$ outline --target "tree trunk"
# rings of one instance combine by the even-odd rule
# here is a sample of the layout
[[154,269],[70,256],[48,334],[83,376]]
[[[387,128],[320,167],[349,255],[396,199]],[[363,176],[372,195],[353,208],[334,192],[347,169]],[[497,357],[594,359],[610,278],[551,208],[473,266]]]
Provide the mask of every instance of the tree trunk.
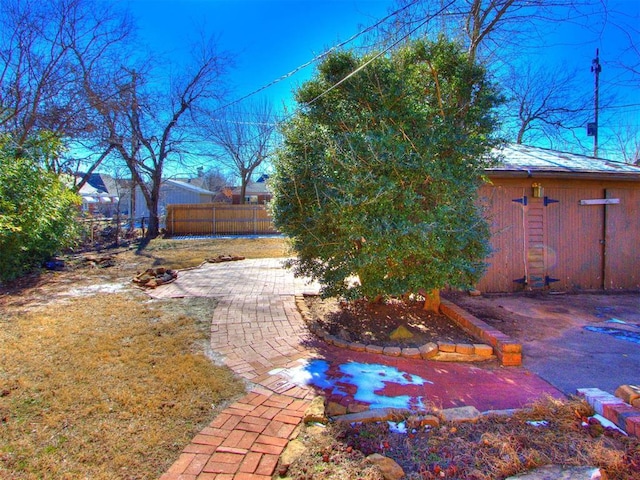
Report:
[[146,238],[152,239],[157,237],[159,234],[159,212],[158,214],[159,206],[159,193],[160,185],[158,182],[157,186],[154,184],[150,197],[150,201],[148,202],[149,218],[149,223]]
[[439,313],[440,309],[440,289],[435,289],[428,292],[420,292],[425,296],[425,300],[424,304],[423,309],[432,312]]

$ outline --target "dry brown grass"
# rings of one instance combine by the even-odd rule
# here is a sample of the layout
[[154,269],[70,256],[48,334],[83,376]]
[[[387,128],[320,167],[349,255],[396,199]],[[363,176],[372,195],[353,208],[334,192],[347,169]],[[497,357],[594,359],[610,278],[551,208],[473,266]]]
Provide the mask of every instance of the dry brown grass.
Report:
[[[355,425],[331,425],[325,434],[312,438],[302,435],[309,449],[301,459],[290,467],[289,473],[293,479],[300,480],[358,478],[359,472],[366,466],[362,462],[363,455],[378,453],[394,459],[404,468],[409,480],[453,479],[468,480],[497,480],[544,465],[588,466],[604,468],[609,480],[631,480],[640,478],[640,445],[637,439],[608,431],[603,434],[582,426],[583,416],[593,414],[587,403],[575,399],[563,401],[547,398],[511,416],[487,416],[474,423],[446,423],[431,429],[410,430],[407,434],[392,433],[386,423]],[[527,422],[545,420],[547,425],[533,425]]]
[[69,257],[70,270],[63,272],[47,272],[4,287],[0,295],[0,479],[155,479],[170,466],[182,449],[201,428],[213,419],[219,409],[244,391],[244,386],[228,369],[215,365],[209,347],[210,328],[215,299],[193,299],[153,300],[130,285],[134,272],[158,265],[181,269],[199,265],[208,258],[227,253],[255,257],[284,256],[287,244],[282,239],[175,241],[158,239],[142,250],[124,249],[101,252],[100,255],[114,255],[115,265],[109,268],[88,268],[83,256]]
[[221,254],[232,254],[244,256],[248,258],[274,258],[283,257],[288,254],[288,245],[286,240],[280,236],[271,238],[248,238],[205,240],[184,240],[158,239],[154,240],[143,250],[134,254],[146,258],[149,263],[149,267],[160,266],[169,266],[174,269],[182,269],[197,266],[208,258],[214,257]]

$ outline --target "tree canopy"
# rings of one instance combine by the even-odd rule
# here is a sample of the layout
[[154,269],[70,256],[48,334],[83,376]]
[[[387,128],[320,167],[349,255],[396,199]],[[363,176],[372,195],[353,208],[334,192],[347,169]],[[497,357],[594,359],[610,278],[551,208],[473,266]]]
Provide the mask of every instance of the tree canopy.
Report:
[[489,254],[489,228],[475,202],[483,170],[491,161],[488,153],[498,142],[493,133],[498,125],[493,111],[502,99],[482,69],[456,44],[441,38],[436,42],[416,41],[390,54],[371,53],[361,58],[350,52],[331,53],[321,64],[316,75],[295,93],[300,109],[282,126],[283,144],[274,163],[272,212],[277,229],[291,237],[297,258],[291,262],[296,274],[309,276],[321,282],[323,295],[373,299],[442,288],[446,285],[463,287],[471,285],[483,274],[485,257]]

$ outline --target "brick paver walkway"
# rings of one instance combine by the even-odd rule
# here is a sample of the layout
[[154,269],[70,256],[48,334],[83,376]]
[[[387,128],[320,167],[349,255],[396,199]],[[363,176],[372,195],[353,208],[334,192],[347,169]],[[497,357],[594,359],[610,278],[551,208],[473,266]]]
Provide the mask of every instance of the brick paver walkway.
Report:
[[[418,361],[340,349],[315,340],[308,331],[295,304],[295,296],[307,292],[317,292],[318,288],[293,277],[291,272],[282,267],[282,259],[259,259],[215,264],[205,264],[198,268],[181,272],[176,282],[153,290],[150,295],[161,298],[195,296],[213,297],[218,301],[212,321],[211,344],[213,350],[222,356],[225,364],[251,384],[250,393],[226,409],[187,446],[161,480],[267,480],[272,477],[280,454],[293,436],[314,393],[313,389],[293,384],[287,371],[295,371],[307,360],[314,358],[327,362],[326,373],[332,380],[322,387],[327,398],[339,393],[344,401],[351,402],[355,397],[355,388],[367,389],[396,398],[407,395],[437,402],[443,407],[472,405],[481,410],[518,408],[546,393],[562,395],[545,382],[521,368],[444,364],[440,362]],[[406,382],[386,382],[381,388],[379,375],[371,381],[364,378],[356,379],[361,387],[353,387],[351,380],[346,381],[340,367],[355,362],[366,365],[376,364],[375,371],[391,366],[407,375],[421,376],[428,381],[417,387]],[[332,382],[340,383],[336,390]]]
[[282,268],[282,259],[258,259],[215,264],[205,264],[199,268],[181,272],[177,281],[153,291],[150,295],[160,298],[191,296],[213,297],[218,300],[212,324],[211,346],[214,351],[222,355],[226,365],[254,385],[250,393],[227,408],[186,447],[178,459],[160,480],[266,480],[272,478],[279,456],[292,436],[314,394],[310,389],[291,384],[287,379],[270,372],[276,369],[289,368],[312,353],[304,346],[309,334],[295,305],[295,294],[317,291],[317,287],[295,278],[290,272]]

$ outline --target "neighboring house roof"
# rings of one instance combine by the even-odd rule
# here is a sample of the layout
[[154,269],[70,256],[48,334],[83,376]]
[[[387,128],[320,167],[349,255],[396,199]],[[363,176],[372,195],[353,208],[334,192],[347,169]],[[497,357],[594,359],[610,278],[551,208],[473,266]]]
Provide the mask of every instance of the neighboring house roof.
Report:
[[216,193],[209,190],[204,189],[192,184],[181,181],[170,179],[168,179],[163,182],[166,185],[170,185],[175,187],[180,188],[197,193],[202,194],[211,195],[215,195]]
[[80,188],[79,193],[82,199],[83,203],[91,204],[92,203],[113,203],[118,201],[118,196],[111,194],[102,190],[98,189],[90,184],[86,183]]
[[501,157],[501,165],[487,169],[487,174],[510,174],[533,176],[568,176],[584,178],[591,176],[601,178],[605,177],[618,176],[634,178],[640,178],[640,167],[626,163],[594,157],[517,144],[509,144],[493,151]]
[[106,174],[98,173],[92,173],[87,181],[88,184],[100,191],[114,194],[118,194],[119,189],[117,180],[111,176]]
[[[247,184],[246,188],[245,195],[270,195],[271,193],[267,186],[267,182],[263,181],[259,182],[254,182],[252,181]],[[233,194],[237,195],[241,195],[241,187],[237,187],[233,190]]]

